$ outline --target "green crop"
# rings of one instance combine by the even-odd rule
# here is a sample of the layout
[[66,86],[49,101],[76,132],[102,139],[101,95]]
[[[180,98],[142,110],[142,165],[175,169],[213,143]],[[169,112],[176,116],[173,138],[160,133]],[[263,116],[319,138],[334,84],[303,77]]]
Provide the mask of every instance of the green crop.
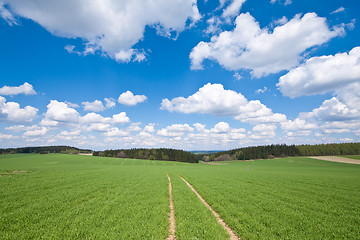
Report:
[[167,173],[171,176],[175,215],[177,239],[228,239],[228,235],[210,212],[179,177],[184,177],[226,222],[241,239],[360,239],[360,165],[330,162],[306,158],[288,158],[268,160],[222,162],[218,165],[181,163],[175,162],[140,160],[57,154],[15,154],[13,155],[0,155],[0,239],[166,239],[169,233],[169,197]]

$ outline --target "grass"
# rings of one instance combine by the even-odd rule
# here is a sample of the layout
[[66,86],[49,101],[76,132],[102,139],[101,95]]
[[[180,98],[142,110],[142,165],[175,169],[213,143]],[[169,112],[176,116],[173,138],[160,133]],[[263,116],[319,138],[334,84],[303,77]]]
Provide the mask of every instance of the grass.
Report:
[[182,179],[179,178],[177,174],[171,174],[173,193],[173,198],[175,209],[176,231],[176,235],[177,239],[227,239],[230,237],[227,233],[217,221],[215,217],[212,214],[207,208],[185,183]]
[[[360,235],[360,165],[330,162],[306,158],[289,158],[246,162],[236,161],[221,165],[193,164],[170,162],[53,154],[46,155],[28,154],[0,155],[0,239],[167,239],[169,224],[168,220],[169,208],[168,181],[166,173],[171,177],[173,188],[177,239],[227,239],[228,235],[217,222],[212,214],[178,176],[183,176],[242,239],[358,239]],[[22,170],[27,172],[13,173]]]
[[264,160],[249,162],[232,162],[227,165],[214,165],[198,166],[202,169],[184,169],[183,174],[207,201],[239,235],[243,239],[357,239],[360,235],[360,219],[359,215],[360,209],[360,166],[355,165],[322,161],[305,158],[290,158],[286,159]]
[[139,160],[128,160],[108,159],[83,156],[61,155],[7,155],[0,158],[1,169],[14,170],[21,170],[25,169],[29,172],[16,174],[0,178],[0,231],[1,239],[32,239],[36,238],[53,239],[77,239],[81,238],[94,239],[163,239],[167,236],[168,226],[168,181],[162,170],[163,162],[147,162]]

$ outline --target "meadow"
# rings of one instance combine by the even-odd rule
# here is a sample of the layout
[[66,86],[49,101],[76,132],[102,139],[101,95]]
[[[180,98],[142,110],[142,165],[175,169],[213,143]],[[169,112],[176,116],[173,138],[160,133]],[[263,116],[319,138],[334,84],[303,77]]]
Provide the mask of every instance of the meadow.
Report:
[[12,154],[0,156],[0,239],[166,239],[169,234],[169,194],[167,173],[171,178],[175,215],[177,239],[229,239],[228,235],[211,213],[179,177],[184,177],[213,208],[236,233],[242,239],[359,239],[360,232],[360,165],[329,162],[301,157],[266,160],[222,162],[217,165],[114,158],[58,154]]

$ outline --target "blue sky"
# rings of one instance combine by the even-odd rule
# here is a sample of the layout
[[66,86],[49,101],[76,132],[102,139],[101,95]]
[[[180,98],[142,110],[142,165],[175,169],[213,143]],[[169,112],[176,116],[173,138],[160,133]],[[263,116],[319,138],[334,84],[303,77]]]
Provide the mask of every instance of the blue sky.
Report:
[[0,147],[11,147],[49,145],[69,145],[97,150],[142,147],[166,147],[190,150],[219,150],[239,147],[277,143],[296,144],[308,144],[342,142],[358,142],[360,134],[360,38],[359,21],[360,3],[352,0],[330,1],[290,0],[243,0],[197,1],[193,0],[121,1],[93,1],[84,5],[84,1],[0,0]]

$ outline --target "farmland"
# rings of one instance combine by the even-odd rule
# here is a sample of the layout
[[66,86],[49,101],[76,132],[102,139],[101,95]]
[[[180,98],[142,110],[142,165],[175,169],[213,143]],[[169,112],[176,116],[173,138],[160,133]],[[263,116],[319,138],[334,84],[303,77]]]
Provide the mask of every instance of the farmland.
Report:
[[174,203],[177,239],[229,239],[228,233],[218,224],[213,215],[179,177],[184,177],[238,235],[242,239],[357,239],[360,235],[360,166],[356,165],[323,161],[306,158],[287,158],[267,160],[222,162],[218,165],[127,159],[57,154],[14,154],[0,156],[0,239],[68,238],[105,239],[166,239],[169,233],[169,193],[167,172],[172,181],[172,195]]

